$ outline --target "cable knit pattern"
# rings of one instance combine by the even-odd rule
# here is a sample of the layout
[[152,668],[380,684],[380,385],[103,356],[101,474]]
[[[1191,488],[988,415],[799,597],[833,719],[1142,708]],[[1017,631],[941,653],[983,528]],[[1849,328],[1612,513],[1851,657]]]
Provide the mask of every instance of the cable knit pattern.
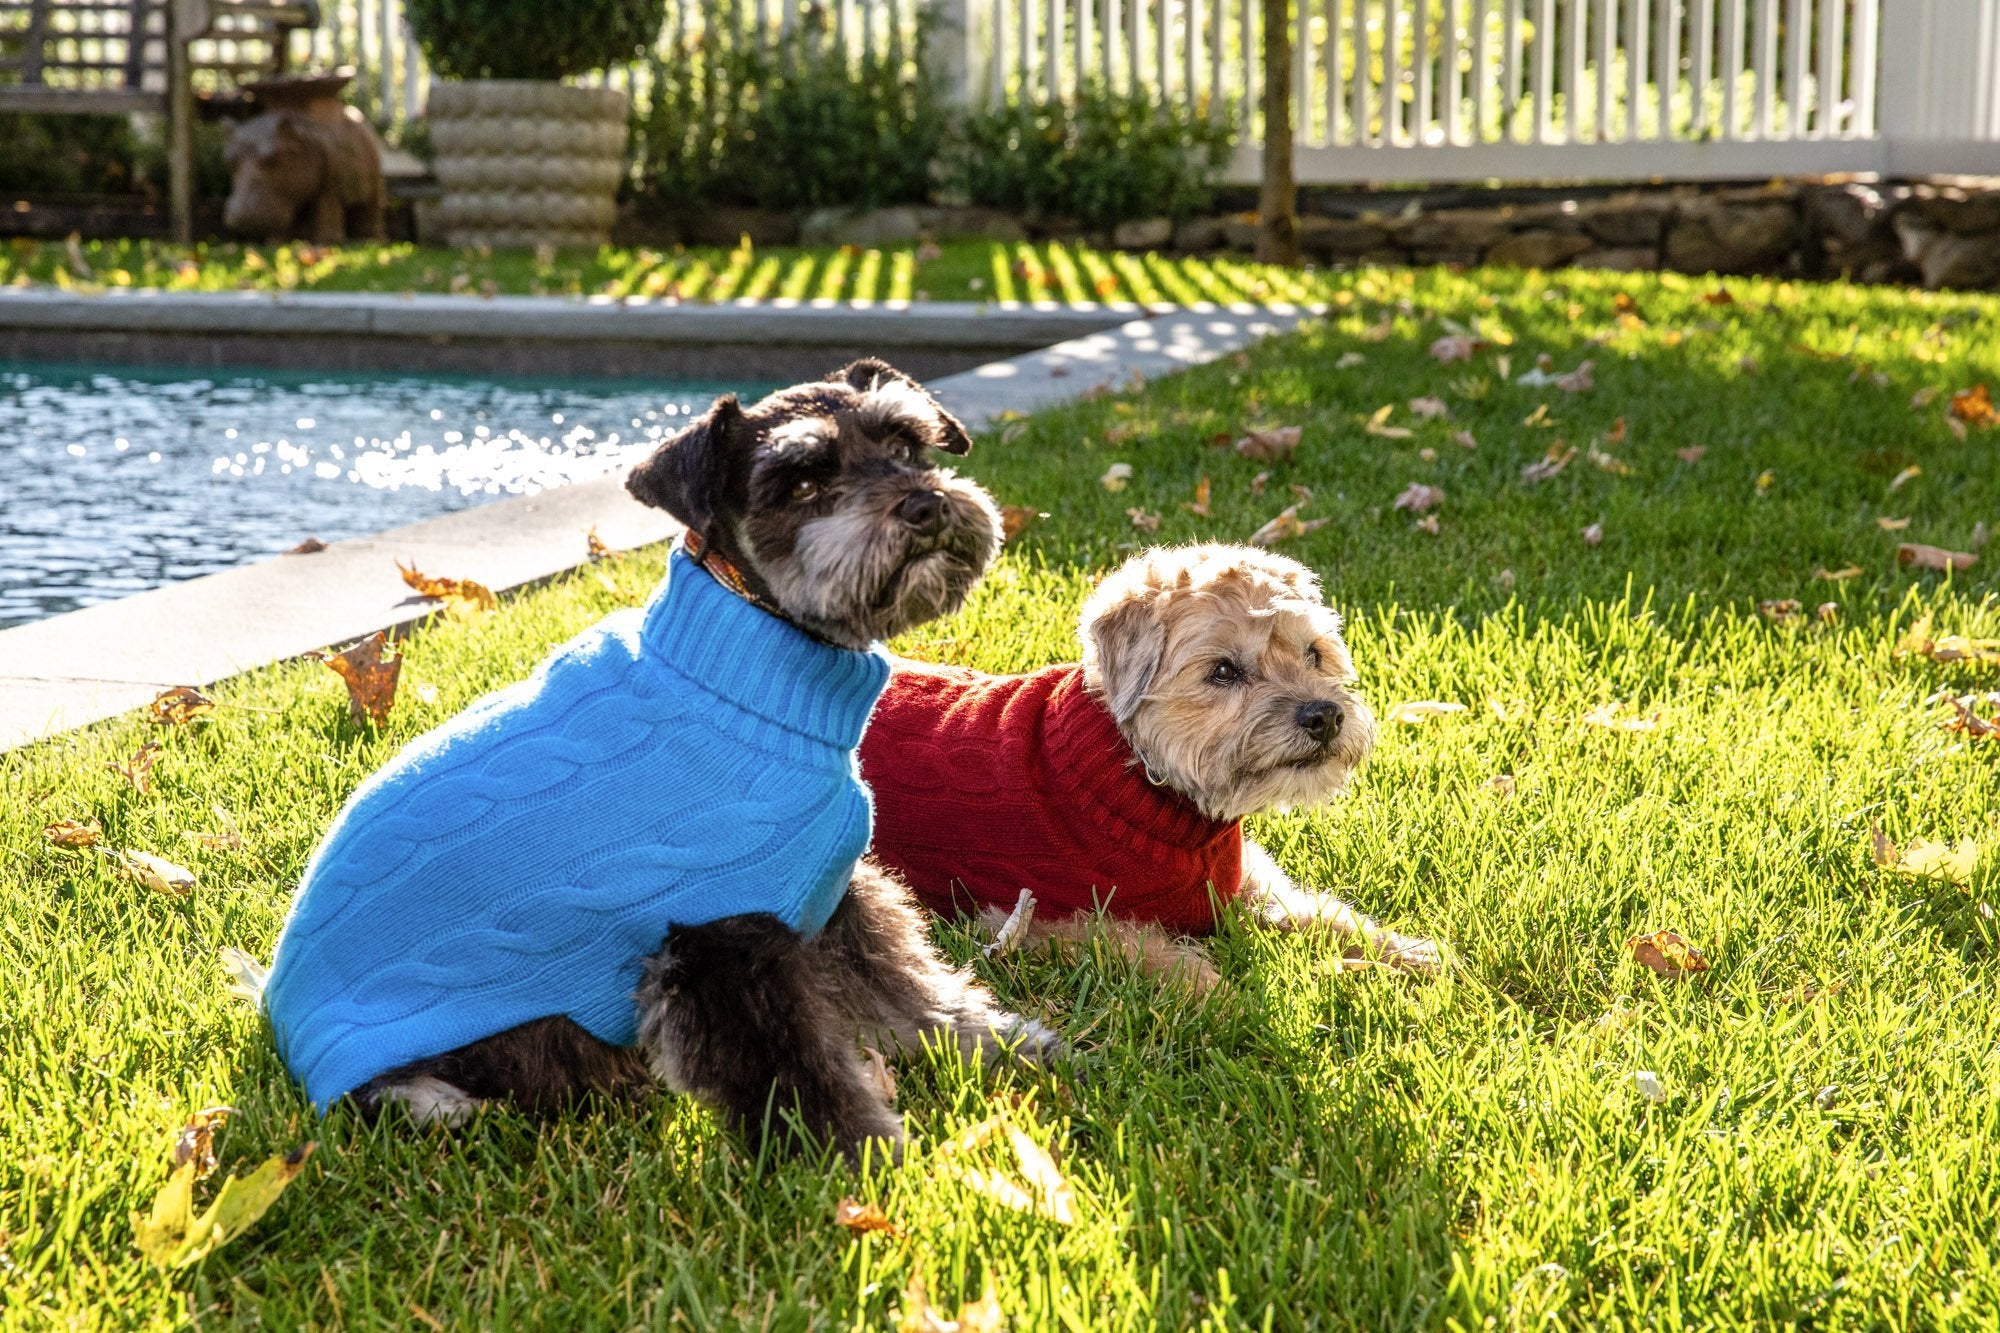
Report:
[[1215,925],[1211,897],[1227,902],[1242,888],[1241,823],[1210,820],[1181,795],[1148,782],[1108,711],[1084,689],[1080,666],[1057,666],[1026,676],[1005,677],[899,660],[861,743],[862,772],[878,803],[873,854],[902,873],[926,904],[942,914],[987,905],[1012,908],[1022,887],[1033,890],[1043,909],[1067,912],[1103,907],[1119,918],[1153,921],[1173,930],[1201,934]]
[[829,919],[869,838],[871,811],[854,748],[890,670],[886,653],[834,649],[744,601],[676,551],[666,581],[645,608],[614,614],[560,648],[527,680],[496,693],[407,746],[354,793],[310,861],[276,953],[265,997],[282,1057],[321,1109],[380,1073],[540,1018],[566,1014],[603,1041],[627,1046],[636,1039],[635,989],[644,959],[658,950],[671,927],[766,911],[809,936]]

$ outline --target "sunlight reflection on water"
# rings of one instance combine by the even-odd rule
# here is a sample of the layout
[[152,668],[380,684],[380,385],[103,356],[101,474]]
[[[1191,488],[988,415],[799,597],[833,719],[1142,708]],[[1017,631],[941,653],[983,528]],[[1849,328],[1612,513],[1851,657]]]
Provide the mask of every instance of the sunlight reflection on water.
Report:
[[20,623],[276,554],[313,535],[329,542],[603,474],[646,452],[727,389],[755,394],[761,386],[619,381],[486,381],[400,377],[165,372],[0,364],[0,626]]

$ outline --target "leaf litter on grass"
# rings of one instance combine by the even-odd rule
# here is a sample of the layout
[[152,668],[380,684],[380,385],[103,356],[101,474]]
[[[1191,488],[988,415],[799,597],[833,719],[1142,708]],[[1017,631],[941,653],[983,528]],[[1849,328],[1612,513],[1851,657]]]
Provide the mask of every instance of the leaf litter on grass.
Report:
[[155,1197],[149,1213],[132,1215],[135,1244],[143,1256],[163,1270],[190,1266],[251,1228],[300,1174],[317,1144],[308,1142],[286,1154],[269,1158],[247,1175],[232,1176],[222,1185],[205,1211],[195,1213],[193,1191],[201,1164],[192,1158],[174,1167]]
[[1962,886],[1969,883],[1976,866],[1979,851],[1974,839],[1964,838],[1954,843],[1921,838],[1901,847],[1890,841],[1877,824],[1871,825],[1869,847],[1872,860],[1878,867],[1915,878],[1941,878]]
[[338,653],[321,652],[320,659],[343,680],[348,689],[351,716],[356,723],[367,720],[379,725],[385,724],[394,702],[403,658],[399,652],[391,655],[385,631],[378,632]]
[[1662,977],[1676,978],[1689,973],[1708,971],[1709,966],[1702,952],[1678,933],[1668,928],[1627,938],[1624,946],[1633,956],[1635,961]]

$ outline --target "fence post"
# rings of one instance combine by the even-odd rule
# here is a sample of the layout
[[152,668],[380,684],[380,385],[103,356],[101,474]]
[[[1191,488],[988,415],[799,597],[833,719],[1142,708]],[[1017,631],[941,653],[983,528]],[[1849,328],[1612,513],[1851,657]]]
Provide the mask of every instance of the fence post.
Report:
[[928,38],[928,55],[937,74],[940,90],[948,106],[971,106],[983,98],[988,82],[986,64],[992,53],[993,0],[931,0],[930,15],[935,21]]
[[1889,172],[1896,175],[1945,174],[1981,174],[2000,172],[2000,0],[1898,0],[1893,13],[1883,13],[1880,37],[1880,82],[1877,101],[1879,125]]

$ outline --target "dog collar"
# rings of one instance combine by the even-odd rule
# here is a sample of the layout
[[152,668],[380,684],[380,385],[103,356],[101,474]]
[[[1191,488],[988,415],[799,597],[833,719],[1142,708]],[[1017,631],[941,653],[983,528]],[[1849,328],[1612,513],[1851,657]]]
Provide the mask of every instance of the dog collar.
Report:
[[714,548],[693,527],[684,532],[682,546],[687,555],[720,583],[741,598],[760,609],[775,615],[778,611],[750,589],[744,574],[730,560]]

